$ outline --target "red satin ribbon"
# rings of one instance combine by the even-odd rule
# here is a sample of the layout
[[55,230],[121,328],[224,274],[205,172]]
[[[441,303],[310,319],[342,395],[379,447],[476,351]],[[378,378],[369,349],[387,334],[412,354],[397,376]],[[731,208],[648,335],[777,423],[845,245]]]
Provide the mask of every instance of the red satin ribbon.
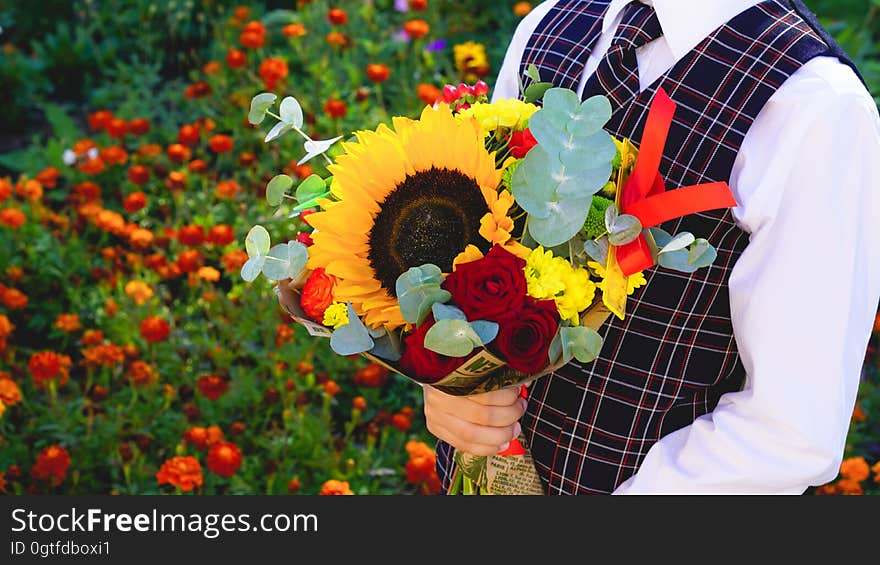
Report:
[[[620,202],[622,213],[637,217],[644,228],[654,227],[669,220],[704,211],[737,206],[736,201],[727,183],[723,182],[704,184],[680,188],[667,192],[659,167],[676,106],[662,87],[654,97],[648,115],[636,164],[624,187]],[[617,261],[624,275],[629,276],[654,266],[653,256],[643,234],[635,242],[615,248]]]

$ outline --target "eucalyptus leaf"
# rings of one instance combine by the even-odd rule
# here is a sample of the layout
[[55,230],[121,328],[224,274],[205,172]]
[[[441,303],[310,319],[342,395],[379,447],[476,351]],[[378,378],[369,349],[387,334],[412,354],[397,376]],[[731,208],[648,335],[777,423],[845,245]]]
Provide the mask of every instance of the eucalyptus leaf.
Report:
[[635,216],[624,214],[615,217],[612,225],[609,230],[608,238],[610,245],[621,246],[626,245],[636,240],[642,232],[642,226],[639,220]]
[[254,255],[245,262],[241,269],[241,278],[247,282],[251,282],[257,278],[261,272],[264,264],[266,261],[266,255]]
[[259,255],[266,255],[271,245],[270,235],[266,229],[260,225],[256,225],[250,229],[246,237],[245,244],[246,250],[249,257],[253,257]]
[[585,198],[570,198],[551,204],[551,215],[545,218],[530,217],[528,227],[531,236],[540,244],[547,248],[552,248],[567,242],[581,230],[586,219],[591,203],[591,197]]
[[436,321],[447,319],[467,320],[466,316],[462,310],[453,306],[440,303],[436,303],[432,305],[432,313]]
[[616,204],[611,204],[606,208],[605,213],[605,224],[607,232],[611,232],[615,221],[619,214]]
[[375,344],[366,327],[357,315],[351,303],[348,303],[348,315],[349,323],[342,326],[335,330],[332,335],[330,344],[333,351],[339,355],[343,356],[360,354],[371,350]]
[[415,324],[421,323],[432,309],[433,304],[446,302],[451,298],[451,294],[447,291],[443,290],[438,284],[428,284],[410,288],[403,293],[398,295],[398,303],[403,317],[407,322]]
[[339,136],[328,140],[307,140],[304,144],[304,148],[307,153],[303,158],[298,161],[297,166],[302,165],[309,161],[313,158],[326,152],[336,142],[343,138],[343,136]]
[[439,286],[444,281],[441,269],[435,265],[431,264],[427,264],[417,267],[412,267],[400,275],[396,281],[395,292],[398,297],[411,288],[428,284],[435,284]]
[[559,156],[560,160],[567,168],[579,172],[608,167],[609,171],[603,181],[603,185],[608,181],[613,166],[613,162],[617,149],[612,137],[606,131],[602,130],[587,136],[578,136],[570,135],[563,143]]
[[600,334],[591,328],[580,326],[573,327],[564,327],[560,328],[561,339],[564,351],[566,351],[581,363],[588,363],[594,361],[599,355],[601,351],[603,343],[603,339]]
[[280,137],[293,129],[293,125],[290,122],[279,122],[269,131],[264,139],[264,142],[268,143]]
[[316,174],[312,174],[301,182],[297,187],[295,194],[296,199],[300,203],[304,203],[323,196],[327,193],[327,188],[323,178]]
[[289,176],[285,174],[279,174],[272,178],[267,185],[266,190],[266,199],[270,206],[278,206],[283,202],[284,194],[293,186],[293,179]]
[[470,326],[477,335],[484,346],[489,344],[497,337],[499,330],[499,324],[495,322],[482,320],[478,320],[470,323]]
[[690,232],[682,232],[674,237],[660,249],[659,253],[664,253],[678,251],[686,248],[695,242],[695,237]]
[[567,127],[570,121],[576,117],[580,108],[581,101],[578,95],[572,90],[565,88],[551,88],[544,94],[542,111],[545,115],[546,119],[557,129],[563,131],[567,131]]
[[547,178],[548,171],[552,170],[558,161],[546,152],[539,144],[532,149],[518,165],[511,179],[511,190],[517,203],[521,207],[534,218],[548,219],[553,213],[550,207],[553,203],[558,201],[554,185]]
[[380,336],[373,336],[371,331],[371,336],[374,341],[374,347],[368,351],[371,354],[386,360],[394,362],[399,361],[401,357],[401,345],[395,334],[390,334],[386,332]]
[[563,355],[562,338],[561,329],[565,326],[561,326],[552,340],[548,350],[548,357],[551,366],[562,365],[567,363],[572,358],[564,359]]
[[279,114],[283,122],[290,124],[295,128],[298,129],[302,128],[304,119],[302,109],[298,101],[294,97],[288,96],[282,100],[279,109]]
[[467,321],[446,319],[436,322],[425,335],[424,347],[439,354],[451,357],[463,357],[469,355],[477,347],[483,346],[479,336]]
[[286,243],[275,245],[269,252],[262,269],[263,274],[269,279],[277,281],[289,278],[294,279],[301,273],[308,259],[308,252],[306,247],[301,243],[297,241],[291,241]]
[[612,107],[608,98],[602,95],[598,95],[590,98],[580,104],[577,110],[572,116],[566,127],[567,131],[572,134],[580,136],[589,135],[599,132],[611,118],[612,112]]
[[659,254],[658,259],[658,263],[661,267],[689,274],[695,272],[698,268],[698,267],[688,262],[689,254],[688,250],[679,250],[681,251],[676,251]]
[[584,250],[591,259],[600,264],[603,268],[606,267],[607,263],[609,248],[609,243],[607,235],[600,238],[584,242]]
[[707,267],[714,263],[717,257],[717,252],[713,246],[706,240],[701,238],[696,240],[696,241],[690,249],[688,255],[688,263],[698,268],[702,268]]
[[252,98],[248,115],[248,120],[250,124],[255,125],[262,123],[268,110],[274,103],[277,97],[274,93],[260,93]]
[[658,248],[663,248],[671,242],[673,238],[671,234],[660,228],[656,227],[649,229],[654,240]]

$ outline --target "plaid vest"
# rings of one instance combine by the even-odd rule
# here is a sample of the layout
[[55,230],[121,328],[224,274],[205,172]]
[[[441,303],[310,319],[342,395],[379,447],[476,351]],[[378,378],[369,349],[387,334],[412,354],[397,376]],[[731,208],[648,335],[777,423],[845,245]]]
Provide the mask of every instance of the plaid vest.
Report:
[[[671,234],[686,231],[708,239],[719,251],[715,265],[690,275],[653,267],[645,273],[648,283],[628,299],[626,320],[613,317],[599,330],[605,342],[599,358],[590,364],[571,363],[554,374],[536,381],[530,388],[528,409],[521,422],[535,463],[548,494],[609,493],[635,473],[651,446],[666,434],[688,425],[714,408],[724,393],[741,389],[745,378],[732,327],[728,288],[729,273],[748,243],[748,235],[737,226],[729,209],[691,215],[660,226]],[[850,66],[851,62],[800,1],[770,0],[749,8],[715,31],[638,97],[616,110],[605,129],[614,136],[640,141],[650,102],[660,86],[678,104],[660,169],[668,188],[728,180],[745,135],[770,97],[802,65],[816,56],[835,56]],[[525,49],[520,71],[526,87],[530,81],[523,73],[528,64],[536,64],[543,80],[575,90],[582,77],[567,67],[587,58],[602,29],[602,20],[610,1],[560,0],[540,23]],[[450,446],[438,442],[438,470],[445,487],[451,475]]]

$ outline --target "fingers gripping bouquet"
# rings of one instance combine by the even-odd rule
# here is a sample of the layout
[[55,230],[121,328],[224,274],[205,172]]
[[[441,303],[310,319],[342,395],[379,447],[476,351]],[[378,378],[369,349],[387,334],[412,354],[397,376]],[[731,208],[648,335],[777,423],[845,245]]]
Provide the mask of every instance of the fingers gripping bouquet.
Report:
[[[417,382],[454,395],[469,395],[523,384],[550,373],[573,359],[586,364],[599,356],[603,339],[597,331],[610,315],[624,318],[627,297],[647,281],[641,272],[656,265],[691,273],[712,263],[716,254],[709,242],[686,233],[673,235],[656,228],[659,223],[689,213],[735,205],[726,184],[665,191],[657,168],[674,105],[662,91],[654,103],[640,153],[628,139],[615,140],[602,129],[612,113],[608,99],[599,96],[583,102],[571,91],[536,82],[524,98],[542,98],[542,106],[519,100],[488,102],[485,85],[446,87],[444,102],[425,108],[417,120],[399,117],[341,143],[341,153],[331,160],[324,153],[341,138],[316,142],[302,132],[302,112],[295,98],[286,97],[274,114],[275,95],[262,93],[253,99],[249,120],[258,125],[270,114],[279,121],[267,135],[267,142],[291,130],[305,137],[303,163],[321,154],[328,162],[329,179],[315,175],[302,181],[291,196],[294,180],[282,174],[267,185],[266,196],[272,206],[294,201],[294,212],[318,209],[303,219],[314,229],[308,245],[293,240],[272,247],[267,230],[257,225],[249,232],[246,243],[249,259],[242,269],[244,279],[253,280],[261,273],[274,282],[282,304],[313,335],[327,337],[337,355],[363,355]],[[451,492],[542,494],[542,487],[522,436],[505,453],[486,458],[456,452],[457,466]],[[692,198],[668,198],[685,190]]]

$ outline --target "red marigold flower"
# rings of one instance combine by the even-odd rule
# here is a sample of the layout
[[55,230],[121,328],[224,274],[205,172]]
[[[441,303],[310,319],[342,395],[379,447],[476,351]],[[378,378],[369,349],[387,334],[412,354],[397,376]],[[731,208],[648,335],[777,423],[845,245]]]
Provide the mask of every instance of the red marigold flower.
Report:
[[224,440],[224,435],[219,426],[213,425],[206,428],[197,426],[190,428],[184,435],[183,440],[200,450],[205,450],[214,445]]
[[205,236],[204,227],[197,225],[188,225],[180,228],[177,234],[178,241],[183,245],[193,247],[198,246],[203,244],[205,240]]
[[240,450],[234,443],[228,442],[223,442],[212,445],[206,459],[208,468],[213,472],[221,477],[228,478],[235,474],[242,464],[242,455]]
[[101,344],[81,350],[85,364],[92,367],[113,367],[121,363],[126,359],[121,348],[113,344]]
[[411,417],[399,412],[393,415],[391,419],[391,425],[396,428],[404,432],[408,430],[412,426]]
[[79,315],[75,313],[62,313],[57,316],[54,323],[54,327],[66,333],[77,331],[82,327],[80,322]]
[[185,124],[178,129],[177,142],[188,147],[193,147],[198,144],[201,135],[201,131],[195,124]]
[[427,0],[409,0],[408,5],[411,10],[416,11],[423,11],[427,9],[427,4],[428,4]]
[[228,251],[222,256],[220,260],[223,265],[226,272],[229,273],[238,273],[248,258],[246,251],[239,249],[233,249]]
[[370,363],[365,367],[357,371],[353,378],[354,383],[358,386],[370,388],[377,388],[382,386],[386,381],[389,375],[389,370],[383,366],[376,363]]
[[298,477],[292,477],[288,483],[287,488],[289,494],[296,494],[300,492],[301,488],[301,483]]
[[323,390],[328,396],[333,397],[341,391],[341,387],[334,381],[328,379],[323,385]]
[[127,376],[132,385],[140,387],[148,386],[154,383],[158,380],[158,374],[155,368],[147,362],[140,360],[136,360],[131,362],[127,372]]
[[442,93],[436,86],[426,83],[418,84],[417,91],[417,96],[425,105],[432,105],[439,100],[442,99]]
[[368,80],[374,83],[380,83],[386,81],[390,76],[390,70],[385,64],[371,64],[366,67],[366,73]]
[[58,178],[62,175],[56,167],[49,166],[38,173],[35,178],[42,186],[48,189],[56,188]]
[[174,162],[182,163],[190,160],[191,156],[190,150],[185,146],[181,144],[172,144],[167,149],[167,154],[169,159]]
[[200,392],[206,397],[211,400],[215,400],[227,392],[229,386],[227,381],[218,375],[204,375],[198,379],[197,384]]
[[58,445],[53,445],[43,449],[38,455],[36,461],[30,471],[31,476],[35,479],[48,482],[53,487],[60,485],[65,480],[66,475],[71,463],[70,457],[66,449]]
[[348,482],[330,479],[326,481],[322,486],[318,494],[323,496],[334,495],[351,495],[355,494],[351,490]]
[[144,208],[147,204],[146,194],[141,191],[136,191],[126,196],[123,202],[124,209],[129,213],[132,214]]
[[170,326],[165,320],[157,316],[150,316],[143,320],[140,326],[141,336],[147,341],[151,343],[157,343],[162,342],[168,339],[170,335]]
[[105,129],[107,125],[114,117],[110,111],[106,110],[100,110],[89,115],[88,118],[89,126],[92,131],[96,131]]
[[300,297],[300,303],[307,316],[317,323],[323,323],[324,312],[333,303],[333,292],[336,282],[336,278],[332,275],[327,274],[323,268],[318,268],[311,272],[304,285]]
[[242,46],[251,49],[257,49],[262,47],[265,42],[265,27],[259,21],[251,21],[246,24],[239,36],[239,41]]
[[300,23],[293,23],[287,25],[282,28],[282,33],[287,37],[294,38],[304,37],[307,33],[306,29],[304,25]]
[[169,484],[185,492],[192,490],[203,485],[203,475],[201,467],[197,459],[191,456],[177,456],[165,461],[156,476],[156,478],[159,484]]
[[13,189],[11,182],[9,180],[4,178],[0,178],[0,202],[4,202],[11,197]]
[[227,51],[226,60],[227,66],[232,69],[237,69],[241,68],[245,66],[247,61],[245,53],[238,49],[232,48]]
[[94,176],[104,171],[106,167],[105,163],[101,157],[97,157],[93,158],[90,158],[80,164],[77,168],[83,173]]
[[278,82],[288,76],[289,70],[285,61],[279,58],[269,57],[262,62],[259,68],[259,74],[264,81],[267,90],[273,90]]
[[222,134],[215,134],[209,141],[209,146],[212,151],[218,154],[225,153],[233,150],[233,141],[230,136]]
[[229,244],[235,241],[235,233],[232,226],[222,224],[211,227],[207,236],[207,241],[213,245],[224,246]]
[[241,186],[234,180],[228,180],[226,181],[222,181],[218,183],[215,189],[215,195],[220,199],[234,199],[237,194],[242,190]]
[[26,216],[22,211],[17,208],[7,208],[0,210],[0,224],[2,224],[13,229],[18,229],[26,223]]
[[336,99],[330,99],[325,102],[323,109],[326,115],[332,118],[336,119],[344,117],[347,112],[346,104],[342,100]]
[[145,118],[135,118],[128,122],[128,131],[135,135],[143,135],[149,132],[151,125],[149,120]]
[[329,22],[333,25],[341,26],[347,23],[348,19],[346,11],[342,9],[335,8],[328,10],[327,18]]
[[0,291],[0,304],[2,304],[6,307],[12,310],[22,309],[26,307],[29,301],[28,296],[19,290],[14,288],[3,287]]
[[198,99],[210,95],[212,91],[211,87],[206,81],[199,81],[187,86],[184,91],[184,97],[187,99]]
[[87,346],[101,344],[104,340],[104,335],[101,330],[97,330],[89,329],[84,332],[82,338],[82,343]]
[[128,177],[131,182],[136,185],[141,186],[147,183],[150,177],[150,171],[145,165],[133,165],[128,170]]
[[201,252],[195,249],[188,249],[180,252],[177,257],[176,264],[180,271],[184,273],[192,273],[197,271],[204,261],[204,257]]
[[42,351],[32,355],[28,364],[35,386],[41,389],[45,388],[50,381],[57,380],[58,385],[62,386],[68,382],[69,378],[69,370],[72,365],[72,362],[69,356],[49,351]]
[[111,138],[120,138],[125,136],[128,131],[128,125],[126,121],[120,118],[113,118],[105,126],[106,131]]
[[342,48],[349,47],[351,44],[351,40],[349,36],[340,32],[336,31],[332,31],[326,35],[325,39],[328,44]]
[[361,412],[365,411],[367,407],[367,403],[366,399],[362,396],[358,396],[352,399],[352,408]]
[[419,19],[415,19],[406,22],[403,27],[404,30],[411,39],[418,39],[427,35],[430,31],[430,26],[426,21]]

